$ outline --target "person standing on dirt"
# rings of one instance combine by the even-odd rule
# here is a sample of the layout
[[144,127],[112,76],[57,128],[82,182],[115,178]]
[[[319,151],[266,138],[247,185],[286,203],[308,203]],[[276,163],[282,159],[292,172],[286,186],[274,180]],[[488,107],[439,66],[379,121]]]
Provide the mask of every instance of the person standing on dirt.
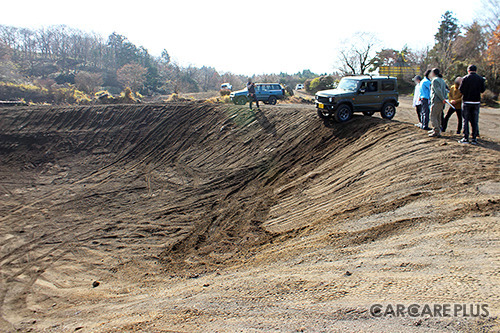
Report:
[[257,98],[256,93],[255,85],[249,77],[249,79],[247,85],[248,96],[249,102],[249,106],[251,110],[252,108],[252,103],[255,101],[257,108],[257,109],[261,109],[259,107],[259,103]]
[[463,109],[462,111],[464,124],[463,125],[463,130],[464,138],[459,141],[460,143],[469,144],[469,123],[471,124],[472,130],[472,144],[477,144],[477,138],[479,134],[479,127],[478,122],[480,106],[481,93],[485,92],[485,80],[477,74],[477,67],[471,64],[468,68],[468,75],[464,77],[460,86],[459,89],[463,96]]
[[442,126],[442,131],[445,132],[450,118],[455,112],[457,115],[458,123],[457,130],[456,134],[460,134],[462,129],[462,94],[459,89],[462,81],[462,77],[457,77],[454,82],[454,85],[450,88],[449,97],[449,101],[452,106],[448,110],[446,115],[443,119]]
[[426,130],[431,129],[428,127],[429,123],[430,107],[429,109],[430,103],[430,95],[431,81],[429,80],[429,76],[432,70],[427,70],[424,75],[424,79],[420,82],[420,99],[422,107],[421,116],[421,123],[420,128]]
[[416,111],[419,123],[415,125],[421,128],[422,123],[421,118],[422,106],[422,102],[420,99],[420,85],[422,80],[421,76],[417,75],[413,79],[415,86],[413,102],[413,105],[416,109]]
[[430,78],[432,79],[431,86],[431,120],[433,128],[429,133],[429,137],[440,137],[442,124],[441,125],[442,116],[446,99],[448,94],[446,88],[446,84],[442,77],[443,77],[438,68],[433,68],[430,74]]

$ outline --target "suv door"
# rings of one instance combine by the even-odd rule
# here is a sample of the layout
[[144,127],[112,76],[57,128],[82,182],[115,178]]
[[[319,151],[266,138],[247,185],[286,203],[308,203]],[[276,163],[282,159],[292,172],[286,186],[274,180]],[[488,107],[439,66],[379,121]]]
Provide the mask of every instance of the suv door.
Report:
[[260,91],[258,94],[258,96],[259,100],[266,101],[267,101],[270,95],[270,85],[266,84],[259,85],[260,87]]
[[282,90],[280,85],[276,84],[274,84],[270,85],[270,89],[271,88],[269,92],[270,92],[270,96],[277,96],[275,97],[280,98],[283,94]]
[[380,84],[379,80],[364,80],[360,82],[357,94],[354,101],[354,111],[378,111],[381,107]]

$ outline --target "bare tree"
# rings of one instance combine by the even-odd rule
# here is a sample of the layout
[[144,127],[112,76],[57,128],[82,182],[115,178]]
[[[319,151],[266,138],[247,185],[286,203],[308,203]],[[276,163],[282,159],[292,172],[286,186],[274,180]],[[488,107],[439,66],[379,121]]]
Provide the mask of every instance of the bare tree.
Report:
[[126,64],[117,71],[118,80],[124,87],[128,87],[135,91],[137,91],[142,88],[144,83],[146,79],[147,70],[143,67],[138,64]]
[[340,66],[338,68],[343,75],[362,75],[366,73],[368,69],[373,63],[375,59],[376,51],[379,41],[373,34],[364,32],[357,32],[350,38],[342,42],[343,47],[339,50],[339,58]]
[[99,73],[91,73],[82,71],[78,73],[75,77],[75,84],[78,89],[85,92],[89,94],[95,93],[97,90],[103,83],[102,75]]
[[217,90],[221,82],[220,75],[215,69],[215,68],[204,66],[197,71],[197,73],[195,77],[202,91]]
[[477,16],[480,21],[486,28],[487,32],[491,33],[496,30],[496,29],[500,24],[500,2],[497,0],[481,0],[482,5],[480,10],[477,14]]

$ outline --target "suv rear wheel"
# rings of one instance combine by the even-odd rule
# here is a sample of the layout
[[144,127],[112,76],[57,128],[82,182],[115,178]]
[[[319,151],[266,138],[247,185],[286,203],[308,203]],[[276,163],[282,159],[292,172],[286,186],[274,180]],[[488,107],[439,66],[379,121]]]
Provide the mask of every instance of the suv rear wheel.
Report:
[[335,112],[334,117],[337,122],[346,122],[352,118],[352,114],[353,114],[352,108],[348,105],[347,104],[343,104],[339,106]]
[[396,108],[394,104],[390,102],[383,104],[383,106],[381,112],[381,116],[386,119],[393,119],[396,113]]
[[274,96],[270,96],[268,100],[268,103],[271,105],[276,105],[277,101],[277,98]]

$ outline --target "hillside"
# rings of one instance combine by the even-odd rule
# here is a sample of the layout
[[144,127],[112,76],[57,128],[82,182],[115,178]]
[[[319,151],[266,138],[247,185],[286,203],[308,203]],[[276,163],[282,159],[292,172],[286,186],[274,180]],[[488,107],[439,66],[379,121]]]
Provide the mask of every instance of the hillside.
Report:
[[[485,331],[499,329],[499,202],[500,198],[499,147],[497,140],[485,137],[479,147],[456,144],[457,136],[447,134],[443,140],[431,140],[409,123],[357,116],[351,123],[325,125],[317,119],[312,105],[280,105],[253,112],[244,107],[191,102],[187,103],[65,107],[38,106],[0,109],[0,288],[0,329],[7,331],[167,331],[171,332],[216,331],[416,331]],[[488,319],[454,318],[372,318],[367,310],[372,303],[488,303],[491,314]]]

